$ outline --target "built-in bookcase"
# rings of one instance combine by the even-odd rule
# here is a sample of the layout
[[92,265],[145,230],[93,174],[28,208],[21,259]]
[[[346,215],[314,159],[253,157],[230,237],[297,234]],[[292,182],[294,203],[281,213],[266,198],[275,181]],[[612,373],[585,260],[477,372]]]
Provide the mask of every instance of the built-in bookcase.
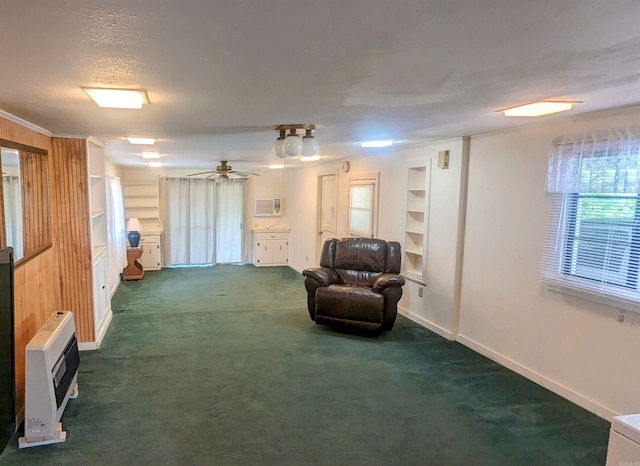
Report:
[[426,265],[428,216],[430,165],[421,165],[407,168],[407,180],[403,258],[403,275],[407,278],[422,284],[426,284]]

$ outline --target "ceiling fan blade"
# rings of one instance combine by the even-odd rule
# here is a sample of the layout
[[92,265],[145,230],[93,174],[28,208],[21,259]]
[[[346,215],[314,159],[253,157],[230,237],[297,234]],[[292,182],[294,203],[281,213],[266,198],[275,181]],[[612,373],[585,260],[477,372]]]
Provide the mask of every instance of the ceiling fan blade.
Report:
[[231,173],[243,176],[249,176],[251,175],[256,176],[260,176],[260,174],[252,172],[241,171],[235,170],[230,170],[229,173]]
[[206,174],[213,173],[213,174],[218,173],[214,170],[210,170],[208,171],[196,173],[186,175],[189,176],[194,176]]

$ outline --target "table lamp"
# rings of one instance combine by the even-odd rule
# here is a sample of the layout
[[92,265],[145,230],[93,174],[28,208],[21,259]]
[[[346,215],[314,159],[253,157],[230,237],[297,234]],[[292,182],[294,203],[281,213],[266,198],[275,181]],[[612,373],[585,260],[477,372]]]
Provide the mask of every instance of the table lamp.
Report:
[[133,217],[128,219],[127,223],[125,228],[128,233],[127,237],[132,248],[137,248],[139,244],[140,236],[140,232],[143,228],[138,218]]

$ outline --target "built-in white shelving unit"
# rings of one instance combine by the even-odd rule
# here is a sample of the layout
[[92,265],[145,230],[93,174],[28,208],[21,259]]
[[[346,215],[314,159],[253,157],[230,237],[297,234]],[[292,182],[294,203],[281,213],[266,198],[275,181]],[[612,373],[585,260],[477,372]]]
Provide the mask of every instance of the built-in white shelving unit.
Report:
[[426,255],[428,219],[428,205],[430,170],[429,164],[407,168],[407,182],[404,237],[403,254],[403,275],[407,278],[421,284],[426,284]]

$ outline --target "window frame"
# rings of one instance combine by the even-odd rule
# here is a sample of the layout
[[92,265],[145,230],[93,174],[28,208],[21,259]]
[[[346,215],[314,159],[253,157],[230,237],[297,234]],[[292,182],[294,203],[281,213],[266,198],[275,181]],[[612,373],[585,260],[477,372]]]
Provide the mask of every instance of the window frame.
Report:
[[[374,173],[354,175],[349,177],[348,186],[348,218],[347,233],[349,237],[353,237],[376,238],[378,234],[378,220],[379,198],[379,172]],[[353,228],[352,223],[352,188],[356,186],[362,186],[367,185],[372,186],[373,193],[370,208],[368,209],[370,213],[370,231],[365,231]]]

